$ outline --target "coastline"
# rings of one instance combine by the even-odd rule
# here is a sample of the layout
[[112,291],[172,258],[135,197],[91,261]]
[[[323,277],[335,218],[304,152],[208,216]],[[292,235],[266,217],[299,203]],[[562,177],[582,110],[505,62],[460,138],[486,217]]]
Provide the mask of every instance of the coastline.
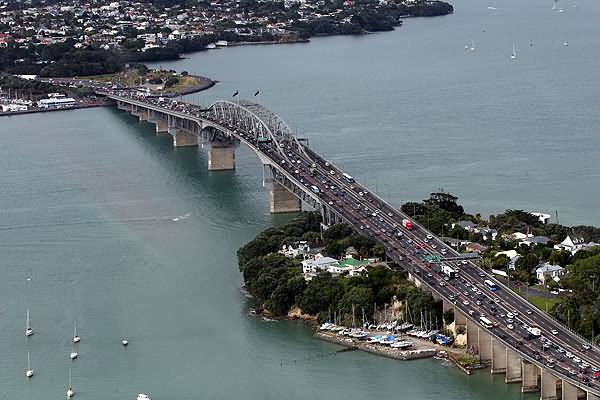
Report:
[[0,112],[0,117],[7,116],[13,116],[31,114],[44,113],[73,110],[103,107],[111,106],[113,102],[107,101],[99,101],[99,102],[80,104],[68,107],[54,108],[45,109],[41,108],[38,108],[21,111],[5,112]]
[[202,91],[207,90],[215,86],[218,81],[213,80],[207,77],[195,75],[189,75],[196,79],[199,83],[198,84],[182,90],[172,93],[163,94],[162,97],[166,97],[170,98],[175,97],[197,93]]

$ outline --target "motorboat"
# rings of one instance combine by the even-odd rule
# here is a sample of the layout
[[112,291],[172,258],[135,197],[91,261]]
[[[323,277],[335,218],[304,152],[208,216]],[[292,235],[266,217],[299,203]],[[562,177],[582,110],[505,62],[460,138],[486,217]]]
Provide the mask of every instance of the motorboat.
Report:
[[26,331],[25,333],[27,337],[31,336],[34,332],[32,328],[31,329],[30,318],[30,314],[29,309],[27,309],[26,316]]
[[150,400],[150,397],[147,395],[143,393],[141,393],[137,395],[137,400]]
[[34,372],[32,368],[31,369],[30,360],[30,354],[28,351],[27,356],[27,364],[26,377],[31,378],[34,374]]
[[75,392],[72,385],[72,373],[70,368],[69,370],[69,384],[68,388],[66,392],[67,398],[70,398],[74,396],[75,394]]
[[77,329],[76,322],[74,324],[73,342],[74,343],[79,343],[80,341],[80,337],[77,333]]

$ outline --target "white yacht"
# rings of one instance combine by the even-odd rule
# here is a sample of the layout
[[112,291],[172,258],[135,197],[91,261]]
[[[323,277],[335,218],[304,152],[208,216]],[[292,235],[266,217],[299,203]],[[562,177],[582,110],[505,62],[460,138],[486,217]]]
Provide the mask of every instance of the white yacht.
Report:
[[34,375],[34,372],[32,368],[31,369],[30,360],[30,354],[28,351],[27,356],[27,366],[26,375],[29,379],[30,378]]
[[517,54],[516,45],[517,44],[513,43],[513,48],[511,56],[511,59],[514,60],[517,58]]
[[150,397],[147,395],[143,393],[141,393],[137,395],[137,400],[150,400]]
[[123,346],[127,346],[128,344],[128,340],[124,339],[123,339],[121,343],[122,343]]
[[72,386],[72,376],[71,369],[69,369],[69,383],[68,388],[66,392],[67,398],[70,398],[74,396],[75,394],[75,392]]
[[70,354],[70,359],[73,360],[77,358],[78,357],[78,353],[75,350],[73,345],[72,347],[72,352]]
[[27,309],[26,316],[26,330],[25,334],[29,337],[29,336],[33,335],[34,332],[32,328],[31,329],[30,318],[30,314],[29,309]]
[[80,341],[80,337],[77,333],[76,320],[74,323],[74,330],[73,339],[73,343],[79,343]]

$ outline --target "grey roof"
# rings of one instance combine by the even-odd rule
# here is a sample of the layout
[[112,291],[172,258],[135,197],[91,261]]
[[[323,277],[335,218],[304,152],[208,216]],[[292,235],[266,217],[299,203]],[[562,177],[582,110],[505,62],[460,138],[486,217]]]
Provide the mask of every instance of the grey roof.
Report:
[[566,268],[564,268],[558,265],[549,264],[549,263],[539,265],[536,269],[536,272],[550,273],[553,272],[562,271]]
[[533,237],[529,237],[525,240],[531,243],[542,244],[547,244],[551,239],[545,236],[531,236]]

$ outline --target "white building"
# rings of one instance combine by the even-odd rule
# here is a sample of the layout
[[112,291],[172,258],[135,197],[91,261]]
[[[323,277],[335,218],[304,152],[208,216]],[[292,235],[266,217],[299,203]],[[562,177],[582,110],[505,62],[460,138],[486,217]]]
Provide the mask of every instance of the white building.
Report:
[[75,105],[76,101],[72,98],[50,98],[48,99],[42,99],[38,101],[38,107],[48,109],[69,107]]
[[309,254],[311,249],[309,243],[306,241],[299,241],[293,244],[285,245],[285,243],[279,253],[291,258],[295,258],[300,255],[304,255]]
[[12,112],[23,111],[27,111],[28,108],[27,105],[21,104],[13,104],[15,103],[11,104],[2,105],[2,112]]
[[567,235],[567,236],[561,243],[554,245],[554,249],[560,250],[564,250],[568,251],[572,254],[574,254],[578,251],[582,249],[586,246],[584,238],[580,237]]
[[367,273],[366,266],[370,264],[368,260],[358,260],[350,256],[346,256],[346,259],[338,260],[318,254],[316,256],[303,260],[302,264],[305,281],[309,281],[319,273],[325,271],[330,273],[335,276],[342,275],[355,276],[365,274]]
[[539,265],[536,269],[536,276],[541,285],[546,285],[551,280],[558,282],[565,273],[565,268],[558,265],[553,265],[546,262],[546,263]]

